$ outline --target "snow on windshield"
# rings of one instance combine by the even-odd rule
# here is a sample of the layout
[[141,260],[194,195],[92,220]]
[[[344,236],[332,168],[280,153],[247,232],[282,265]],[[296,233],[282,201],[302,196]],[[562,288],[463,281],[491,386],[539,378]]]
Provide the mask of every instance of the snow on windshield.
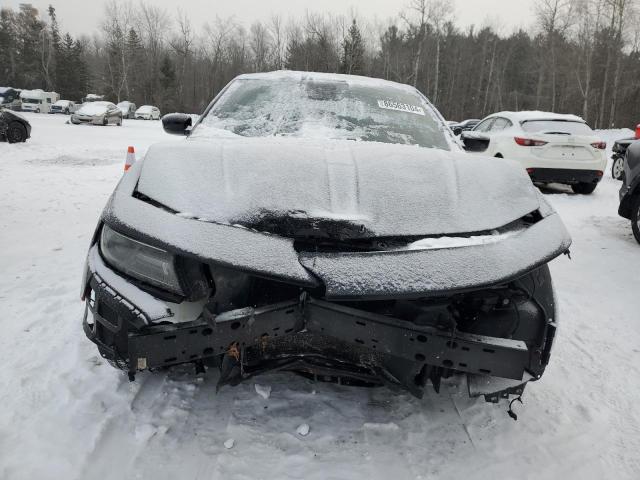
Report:
[[65,107],[69,105],[70,105],[70,101],[66,100],[59,100],[52,105],[56,106],[60,106]]
[[102,102],[93,102],[91,103],[86,103],[79,109],[78,113],[86,115],[100,115],[105,113],[110,105]]
[[525,121],[521,124],[524,131],[532,133],[558,133],[576,135],[594,135],[593,130],[586,124],[582,122],[559,120],[533,120],[529,121]]
[[141,106],[137,111],[137,113],[151,113],[153,107],[151,106]]
[[415,91],[383,83],[379,84],[352,83],[339,79],[297,79],[284,77],[276,80],[267,78],[243,78],[235,80],[198,126],[194,130],[193,137],[206,137],[219,136],[222,129],[240,136],[251,137],[286,136],[321,139],[340,139],[414,145],[450,150],[444,131],[445,127],[430,106]]

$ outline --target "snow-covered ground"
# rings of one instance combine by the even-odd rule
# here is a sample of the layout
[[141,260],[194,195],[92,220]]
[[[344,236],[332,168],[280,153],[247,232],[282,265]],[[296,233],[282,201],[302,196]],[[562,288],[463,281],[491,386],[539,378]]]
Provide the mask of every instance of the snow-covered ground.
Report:
[[[423,400],[381,389],[361,389],[313,383],[290,374],[272,374],[246,384],[215,393],[216,371],[196,376],[191,368],[176,369],[167,373],[141,374],[134,384],[104,362],[81,330],[80,274],[89,240],[102,206],[121,175],[127,145],[134,145],[140,157],[152,142],[173,138],[163,133],[159,122],[126,121],[123,127],[65,126],[66,116],[26,114],[33,125],[33,138],[23,145],[0,144],[0,464],[0,479],[280,479],[483,479],[487,478],[576,479],[640,479],[640,245],[635,244],[628,222],[617,216],[617,182],[607,176],[592,196],[575,196],[562,187],[546,193],[573,234],[572,260],[562,256],[551,264],[561,309],[561,327],[549,368],[541,381],[527,387],[517,423],[506,416],[506,406],[468,399],[463,381],[448,381],[440,395],[429,391]],[[602,132],[607,141],[630,135],[630,131]]]

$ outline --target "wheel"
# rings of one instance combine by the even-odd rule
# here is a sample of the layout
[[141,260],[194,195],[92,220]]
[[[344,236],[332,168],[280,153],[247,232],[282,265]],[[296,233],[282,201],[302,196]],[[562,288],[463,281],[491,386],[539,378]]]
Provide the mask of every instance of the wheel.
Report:
[[636,195],[632,206],[631,215],[631,222],[633,234],[637,242],[640,243],[640,195]]
[[40,113],[40,109],[38,108],[37,108],[35,113]]
[[570,185],[574,193],[579,194],[585,194],[585,195],[593,193],[597,186],[597,183],[580,183],[576,184]]
[[69,113],[69,109],[65,109],[64,113],[65,115],[69,115],[70,111]]
[[106,126],[108,125],[108,121],[107,117],[104,117],[103,121],[103,125]]
[[27,138],[27,132],[25,127],[20,123],[15,121],[10,123],[7,129],[6,136],[8,143],[16,143],[25,142]]
[[117,125],[118,126],[122,126],[122,122],[123,124],[121,117],[117,122],[116,126]]
[[611,173],[612,173],[612,177],[617,180],[624,180],[624,158],[622,157],[618,157],[613,160],[613,161]]

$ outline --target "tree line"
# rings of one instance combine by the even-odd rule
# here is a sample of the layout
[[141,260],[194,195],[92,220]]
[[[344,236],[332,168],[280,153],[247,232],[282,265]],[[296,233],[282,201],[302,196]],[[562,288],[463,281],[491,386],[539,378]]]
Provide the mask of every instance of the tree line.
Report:
[[451,0],[410,0],[397,16],[382,23],[364,17],[313,13],[286,20],[278,14],[247,26],[233,18],[217,18],[196,29],[183,10],[173,14],[150,3],[112,0],[106,6],[99,32],[75,38],[62,31],[54,6],[41,13],[28,4],[21,4],[17,11],[6,7],[0,10],[0,85],[21,88],[40,88],[58,91],[62,97],[77,100],[90,92],[106,95],[112,101],[130,100],[138,104],[156,104],[164,111],[200,112],[230,79],[241,73],[282,69],[345,73],[383,78],[416,86],[450,119],[479,118],[496,111],[535,109],[579,114],[595,127],[630,126],[640,122],[640,26],[637,0],[535,0],[531,26],[508,34],[493,26],[458,28]]

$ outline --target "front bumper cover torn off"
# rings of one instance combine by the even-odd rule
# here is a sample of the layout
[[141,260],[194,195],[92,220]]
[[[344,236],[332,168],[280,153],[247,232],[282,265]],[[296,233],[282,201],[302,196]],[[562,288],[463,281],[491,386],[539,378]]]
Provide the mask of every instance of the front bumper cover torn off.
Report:
[[[443,332],[431,326],[422,326],[400,319],[338,304],[311,297],[304,291],[299,298],[255,308],[242,308],[215,315],[206,308],[197,320],[183,323],[150,322],[133,303],[108,286],[97,272],[91,272],[89,284],[93,294],[87,300],[87,314],[84,321],[85,334],[99,347],[101,354],[133,377],[138,370],[155,369],[188,362],[216,364],[221,367],[220,384],[235,384],[266,371],[287,370],[325,379],[347,379],[369,384],[382,384],[407,390],[421,398],[426,379],[438,390],[441,378],[454,371],[468,373],[470,395],[484,395],[487,401],[495,402],[512,394],[521,394],[527,381],[537,377],[529,372],[531,353],[525,342],[459,332]],[[546,337],[550,346],[556,327],[551,324],[547,328]],[[499,389],[491,388],[492,380],[499,380]]]

